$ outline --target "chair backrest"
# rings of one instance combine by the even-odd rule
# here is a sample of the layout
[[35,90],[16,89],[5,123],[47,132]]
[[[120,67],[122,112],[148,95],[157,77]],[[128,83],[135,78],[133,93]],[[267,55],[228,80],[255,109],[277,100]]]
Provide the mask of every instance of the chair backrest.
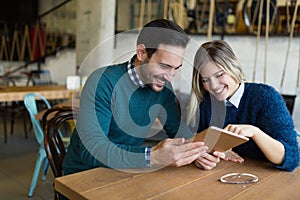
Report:
[[49,70],[32,70],[29,74],[28,79],[26,85],[52,85],[54,84],[51,78],[51,74]]
[[293,113],[293,110],[294,108],[296,95],[292,95],[282,94],[281,95],[283,98],[286,104],[287,108],[292,116]]
[[1,80],[0,81],[0,85],[9,86],[16,86],[16,84],[13,78],[5,76],[3,76],[0,78]]
[[38,99],[42,101],[45,105],[46,108],[50,108],[51,107],[49,102],[41,95],[36,93],[30,93],[24,96],[24,103],[26,108],[29,113],[29,114],[32,124],[36,139],[37,140],[39,144],[43,144],[44,138],[44,134],[39,120],[35,118],[35,115],[39,112],[38,109],[36,100]]
[[[53,173],[55,177],[63,176],[63,172],[62,165],[64,157],[65,157],[66,151],[65,145],[62,139],[62,135],[61,128],[67,121],[76,119],[78,111],[73,109],[72,107],[54,107],[47,110],[43,116],[42,122],[45,135],[44,136],[44,146],[49,163]],[[51,116],[49,120],[50,114]]]

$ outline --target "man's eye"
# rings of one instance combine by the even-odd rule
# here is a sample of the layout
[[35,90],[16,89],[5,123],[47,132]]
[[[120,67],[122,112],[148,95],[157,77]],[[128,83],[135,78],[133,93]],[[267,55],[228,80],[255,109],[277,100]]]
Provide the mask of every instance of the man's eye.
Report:
[[169,67],[169,66],[164,64],[160,64],[160,67],[164,69],[170,68]]

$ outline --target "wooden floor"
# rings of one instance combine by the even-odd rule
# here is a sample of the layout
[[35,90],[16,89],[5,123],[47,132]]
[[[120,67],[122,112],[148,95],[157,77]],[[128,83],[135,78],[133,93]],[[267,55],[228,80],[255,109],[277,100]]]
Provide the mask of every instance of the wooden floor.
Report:
[[0,123],[0,199],[7,200],[5,199],[18,200],[30,199],[33,200],[54,200],[53,184],[53,177],[50,167],[49,169],[46,181],[42,181],[40,176],[32,199],[27,196],[33,172],[37,154],[38,149],[38,145],[34,138],[32,130],[29,134],[29,138],[25,139],[23,131],[22,120],[20,120],[16,125],[14,134],[8,136],[8,143],[4,145],[3,128],[2,123]]

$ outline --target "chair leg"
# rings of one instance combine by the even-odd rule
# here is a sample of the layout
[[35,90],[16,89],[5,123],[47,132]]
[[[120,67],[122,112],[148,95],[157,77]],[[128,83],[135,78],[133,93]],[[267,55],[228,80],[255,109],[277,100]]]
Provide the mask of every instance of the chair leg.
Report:
[[26,113],[24,117],[23,120],[24,118],[23,124],[24,122],[24,130],[25,138],[27,139],[28,138],[27,125],[27,117],[28,117]]
[[2,113],[3,121],[4,135],[4,142],[6,145],[7,141],[7,129],[6,118],[4,113]]
[[14,128],[15,114],[16,113],[12,113],[11,116],[11,133],[9,134],[13,135]]
[[[23,118],[24,134],[26,139],[28,138],[27,125],[27,114],[25,114],[25,116]],[[12,113],[11,116],[11,130],[10,134],[13,135],[14,131],[15,118],[16,114],[14,113]]]
[[59,193],[60,192],[55,191],[55,195],[54,200],[70,200],[68,198]]
[[47,174],[49,167],[49,162],[47,158],[46,158],[44,163],[44,167],[42,179],[44,182],[46,179]]
[[34,190],[36,186],[40,171],[42,163],[46,158],[47,160],[45,153],[42,151],[46,151],[44,149],[40,148],[38,153],[37,160],[35,166],[34,172],[32,178],[30,188],[28,194],[29,197],[32,197],[33,195]]

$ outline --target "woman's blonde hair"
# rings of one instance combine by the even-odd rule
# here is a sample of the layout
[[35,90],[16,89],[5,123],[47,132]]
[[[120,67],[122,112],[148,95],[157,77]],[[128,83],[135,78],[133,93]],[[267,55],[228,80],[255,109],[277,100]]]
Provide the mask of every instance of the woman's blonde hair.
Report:
[[225,41],[219,40],[215,40],[213,41],[207,42],[201,45],[197,51],[194,58],[194,64],[192,79],[192,88],[190,101],[189,103],[187,119],[188,123],[195,125],[196,121],[196,114],[200,104],[204,96],[207,91],[205,90],[202,82],[202,78],[200,73],[203,67],[209,62],[215,63],[219,67],[232,77],[236,82],[240,83],[245,81],[245,76],[242,70],[241,65],[238,60],[232,49]]

